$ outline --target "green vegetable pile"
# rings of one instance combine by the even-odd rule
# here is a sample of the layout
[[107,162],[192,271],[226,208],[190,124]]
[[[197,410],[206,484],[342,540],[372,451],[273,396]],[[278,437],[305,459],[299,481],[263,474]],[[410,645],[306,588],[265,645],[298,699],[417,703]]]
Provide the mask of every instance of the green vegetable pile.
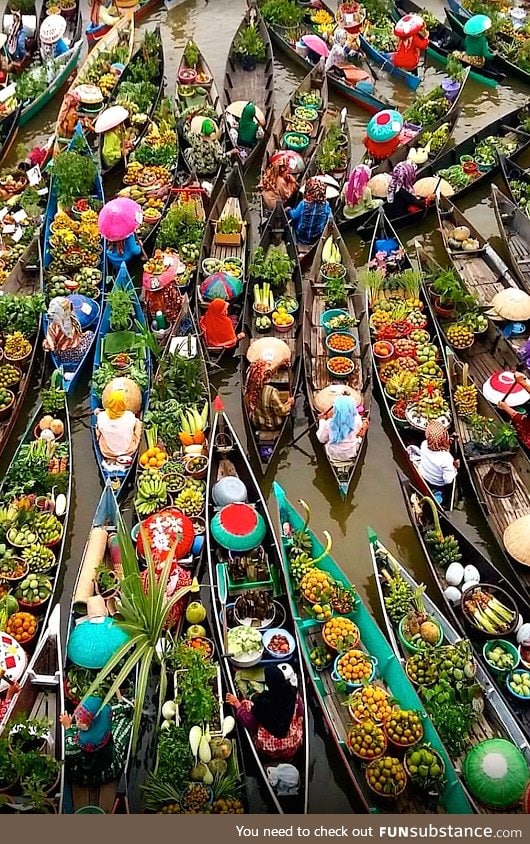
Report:
[[441,151],[447,143],[449,136],[449,128],[448,124],[444,123],[435,130],[423,132],[417,142],[418,146],[423,147],[430,143],[430,154],[435,155]]
[[416,125],[426,128],[433,124],[447,113],[450,107],[450,103],[439,86],[427,94],[422,96],[417,96],[409,108],[404,111],[403,116],[404,120]]

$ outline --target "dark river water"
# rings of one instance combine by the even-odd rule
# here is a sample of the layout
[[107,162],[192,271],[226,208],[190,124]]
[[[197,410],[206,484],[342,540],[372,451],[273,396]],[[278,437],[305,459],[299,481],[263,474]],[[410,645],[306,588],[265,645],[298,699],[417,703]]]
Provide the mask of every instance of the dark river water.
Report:
[[[285,487],[288,497],[295,502],[302,496],[312,508],[312,526],[319,532],[327,528],[334,538],[333,554],[371,606],[375,617],[380,618],[367,543],[366,526],[374,528],[382,541],[421,578],[429,580],[424,561],[406,513],[396,475],[400,452],[374,398],[367,451],[347,502],[341,500],[327,466],[308,435],[292,448],[285,447],[263,484],[267,495],[274,477]],[[228,47],[246,7],[246,0],[188,0],[168,13],[163,6],[141,25],[143,29],[161,21],[165,46],[167,93],[174,90],[177,66],[187,37],[194,36],[221,87]],[[84,413],[88,407],[88,370],[71,402],[74,438],[74,508],[66,557],[61,603],[67,614],[83,548],[102,489]],[[456,143],[525,101],[524,84],[509,78],[504,85],[492,90],[469,80],[455,135]],[[310,809],[311,813],[353,811],[337,763],[323,737],[318,711],[315,707],[315,736],[312,742]],[[240,406],[239,376],[235,363],[229,362],[224,372],[212,376],[213,387],[218,391],[244,443],[245,435]],[[461,206],[484,236],[493,238],[493,246],[503,251],[490,202],[488,188],[469,194]],[[477,510],[463,490],[456,518],[469,535],[490,553],[495,555],[492,539]],[[60,95],[19,134],[18,142],[28,148],[50,137],[61,100]],[[276,110],[280,111],[301,78],[300,70],[287,62],[283,56],[277,56],[275,64]],[[434,217],[430,217],[419,232],[405,229],[401,237],[410,247],[419,233],[434,252],[439,252],[440,244]],[[367,115],[351,103],[347,103],[354,142],[354,156],[360,156]],[[406,88],[387,81],[382,93],[397,106],[406,105],[414,97]],[[366,260],[366,245],[353,234],[347,242],[359,265]],[[299,396],[294,435],[303,431],[307,424],[303,396]],[[438,84],[443,75],[441,68],[431,67],[427,70],[425,86],[428,90]],[[441,0],[429,0],[425,5],[443,19],[443,6]],[[247,180],[247,192],[257,208],[255,193],[256,173]],[[0,463],[5,467],[17,443],[11,442]],[[20,421],[19,430],[26,424],[35,392]]]

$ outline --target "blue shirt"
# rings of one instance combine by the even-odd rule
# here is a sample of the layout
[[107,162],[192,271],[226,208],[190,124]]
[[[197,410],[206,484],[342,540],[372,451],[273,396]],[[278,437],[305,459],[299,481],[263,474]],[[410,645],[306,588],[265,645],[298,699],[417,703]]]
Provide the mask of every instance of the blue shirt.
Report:
[[303,199],[294,209],[288,209],[288,214],[293,224],[294,232],[298,241],[303,244],[310,244],[315,242],[321,235],[328,220],[331,215],[331,208],[328,202],[314,202],[310,203]]
[[11,57],[15,60],[20,60],[24,58],[26,50],[27,35],[23,28],[18,36],[17,40],[17,44],[15,52]]
[[107,243],[107,258],[114,268],[120,269],[122,262],[128,263],[131,259],[140,255],[141,253],[141,246],[137,241],[135,235],[132,234],[123,241],[123,250],[122,254],[119,253],[114,243]]
[[55,45],[55,57],[58,57],[68,52],[69,48],[68,44],[61,38]]

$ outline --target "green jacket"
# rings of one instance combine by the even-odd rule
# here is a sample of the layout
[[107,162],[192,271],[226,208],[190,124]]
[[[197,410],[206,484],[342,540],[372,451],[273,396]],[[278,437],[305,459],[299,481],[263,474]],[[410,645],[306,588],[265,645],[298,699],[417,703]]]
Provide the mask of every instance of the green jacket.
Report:
[[491,60],[496,56],[490,51],[487,37],[483,34],[474,36],[470,35],[465,36],[464,49],[465,53],[470,56],[482,57],[487,61]]

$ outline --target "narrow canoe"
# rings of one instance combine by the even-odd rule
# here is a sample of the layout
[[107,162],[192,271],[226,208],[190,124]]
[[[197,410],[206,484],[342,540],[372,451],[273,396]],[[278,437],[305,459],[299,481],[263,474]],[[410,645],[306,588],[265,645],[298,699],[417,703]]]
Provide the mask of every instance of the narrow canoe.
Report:
[[20,104],[10,113],[1,119],[0,124],[0,165],[9,153],[16,139],[20,125],[20,119],[22,107]]
[[[367,784],[362,764],[348,748],[348,736],[352,718],[346,705],[347,693],[341,691],[335,682],[330,668],[317,668],[309,656],[315,648],[324,644],[321,634],[322,625],[306,613],[290,569],[289,552],[293,541],[287,533],[304,531],[310,542],[309,557],[316,558],[323,555],[317,567],[347,589],[354,589],[346,574],[329,554],[308,525],[309,508],[301,501],[307,513],[305,520],[288,500],[281,486],[274,481],[273,490],[277,505],[279,532],[281,537],[282,563],[291,610],[295,619],[306,671],[310,679],[325,722],[354,792],[364,812],[395,812],[401,814],[413,814],[426,812],[425,802],[420,794],[409,787],[395,800],[379,801]],[[356,592],[356,601],[351,612],[340,617],[348,618],[357,626],[360,636],[360,647],[377,659],[377,680],[381,681],[403,708],[424,712],[423,706],[399,661],[368,608]],[[447,784],[437,805],[427,810],[437,813],[472,813],[473,809],[449,759],[429,719],[425,716],[423,721],[425,737],[442,756],[446,765]]]
[[[422,77],[419,73],[415,74],[401,68],[397,67],[392,63],[391,54],[381,52],[374,47],[365,35],[360,34],[359,39],[361,48],[369,60],[392,76],[405,83],[410,90],[416,91],[422,82]],[[369,24],[365,34],[369,35]]]
[[[11,723],[32,719],[44,719],[50,723],[49,739],[46,744],[45,754],[53,757],[61,766],[57,783],[49,795],[44,809],[29,813],[61,814],[63,807],[64,779],[64,731],[59,718],[65,711],[63,661],[61,634],[61,607],[57,605],[51,614],[34,653],[29,663],[24,679],[20,682],[21,688],[12,698],[3,720],[3,731],[0,725],[0,734],[7,734]],[[7,796],[7,803],[10,808],[21,813],[29,811],[21,802],[22,798]]]
[[[108,302],[103,311],[95,346],[93,369],[94,374],[111,360],[112,354],[106,353],[106,342],[111,339],[115,355],[119,345],[119,351],[133,353],[135,343],[139,361],[143,359],[148,379],[148,385],[142,393],[142,406],[136,417],[141,419],[147,408],[149,397],[149,385],[151,370],[151,361],[150,350],[140,345],[140,337],[133,330],[122,332],[114,330],[111,325],[111,306]],[[123,459],[118,458],[113,462],[106,459],[100,449],[96,433],[97,429],[97,416],[94,411],[101,408],[101,398],[92,387],[90,394],[92,444],[101,476],[104,482],[110,481],[117,498],[123,491],[135,464],[136,452]],[[122,264],[114,283],[113,290],[119,289],[130,294],[134,312],[133,320],[146,329],[146,321],[144,312],[125,263]],[[145,357],[140,353],[143,348],[145,352]],[[116,378],[120,372],[116,370]]]
[[[32,33],[28,37],[26,43],[26,52],[22,59],[17,59],[11,62],[12,69],[11,71],[16,77],[29,66],[38,49],[38,39],[40,15],[37,12],[37,4],[34,2],[32,6],[23,12],[22,18],[26,32]],[[1,32],[7,35],[10,31],[12,23],[12,13],[8,2],[3,13]]]
[[[524,753],[526,758],[530,763],[530,749],[528,742],[518,724],[517,719],[513,716],[487,674],[480,665],[476,665],[475,679],[480,690],[483,709],[470,729],[468,737],[470,747],[478,745],[486,739],[497,737],[510,741]],[[370,550],[379,601],[385,622],[388,637],[395,653],[404,665],[409,654],[401,643],[397,628],[390,619],[384,602],[385,572],[391,575],[394,571],[414,590],[418,589],[419,584],[406,568],[392,555],[378,539],[375,533],[369,529]],[[466,639],[452,624],[425,592],[421,596],[427,614],[436,621],[443,631],[445,644],[455,644]],[[478,812],[489,813],[496,810],[477,801],[475,807]],[[463,757],[467,750],[460,757],[451,759],[453,763],[460,771]],[[510,811],[523,811],[520,807]]]
[[[94,25],[90,22],[85,30],[85,34],[89,50],[111,31],[112,26],[107,24]],[[154,9],[159,5],[160,0],[142,0],[132,10],[126,9],[133,12],[135,24],[149,16]],[[120,16],[124,11],[120,9]]]
[[[313,426],[318,427],[319,414],[329,409],[318,404],[319,392],[334,389],[339,396],[344,384],[356,391],[357,404],[363,406],[365,418],[369,417],[372,397],[371,342],[366,299],[357,288],[356,270],[347,248],[334,221],[330,219],[320,239],[311,268],[304,280],[303,321],[303,351],[305,384]],[[344,308],[348,315],[357,321],[357,325],[349,329],[356,341],[354,373],[346,380],[334,378],[327,368],[329,357],[325,344],[325,332],[322,326],[322,316],[328,309],[326,302],[326,284],[321,275],[322,254],[326,241],[330,236],[340,251],[341,264],[346,268],[345,286],[346,290],[346,301]],[[324,449],[324,455],[337,484],[340,494],[346,499],[356,470],[360,463],[366,440],[365,436],[355,458],[347,463],[336,463],[329,458]]]
[[[298,390],[302,368],[302,343],[301,326],[302,304],[302,276],[293,234],[282,205],[279,203],[266,222],[259,244],[266,254],[270,247],[280,247],[288,254],[294,265],[291,276],[282,295],[290,297],[296,301],[297,308],[293,315],[294,321],[288,331],[281,333],[280,339],[286,343],[291,353],[289,366],[277,371],[270,382],[278,390],[284,400],[289,396],[295,396]],[[292,414],[285,416],[279,429],[272,431],[258,429],[250,419],[244,393],[249,366],[247,355],[253,343],[261,337],[279,337],[278,333],[272,322],[268,330],[258,329],[256,322],[257,315],[253,308],[254,300],[254,283],[259,283],[254,279],[249,279],[245,298],[242,329],[246,335],[240,346],[240,378],[243,414],[245,421],[250,447],[263,474],[266,473],[278,452],[286,430],[292,421]]]
[[[63,372],[64,389],[68,392],[72,391],[87,360],[92,351],[97,334],[103,310],[102,306],[98,304],[99,310],[95,324],[91,325],[89,329],[94,332],[92,341],[81,360],[75,363],[63,364],[54,352],[50,353],[54,367]],[[52,177],[49,189],[49,196],[46,210],[44,230],[43,264],[45,272],[53,262],[53,256],[50,243],[51,233],[51,226],[58,209],[58,200],[57,191]],[[90,157],[92,153],[81,127],[78,123],[75,135],[69,143],[68,149],[78,149],[78,144],[82,144],[83,153]],[[102,288],[100,292],[100,301],[101,301],[106,279],[106,243],[102,240],[102,249],[99,266],[102,276]],[[104,203],[104,194],[101,174],[98,170],[92,196]],[[43,319],[43,330],[45,335],[47,328],[47,319],[46,314]]]
[[[210,463],[207,483],[208,491],[206,510],[206,525],[210,525],[216,511],[211,495],[213,486],[219,478],[228,475],[236,475],[246,486],[248,503],[252,504],[265,523],[266,534],[261,544],[270,575],[264,587],[265,580],[259,585],[273,595],[276,612],[285,618],[283,625],[297,641],[297,650],[290,661],[297,674],[299,694],[304,704],[303,730],[304,738],[302,746],[292,761],[299,771],[300,779],[298,795],[281,796],[276,794],[268,779],[266,770],[267,760],[259,754],[253,738],[247,730],[242,730],[249,750],[262,783],[264,796],[271,809],[279,813],[306,814],[308,810],[309,764],[309,736],[305,678],[298,656],[300,646],[295,625],[288,601],[287,588],[282,569],[281,554],[272,523],[260,486],[250,466],[243,448],[230,421],[224,413],[219,412],[215,416],[211,436]],[[223,658],[227,683],[232,694],[238,695],[237,678],[238,671],[230,659],[226,659],[225,631],[237,623],[232,608],[237,596],[254,587],[254,583],[230,582],[230,554],[215,542],[211,530],[206,528],[206,542],[210,582],[213,588],[213,615],[218,649]],[[258,664],[264,668],[269,661],[265,658]]]
[[[347,119],[347,111],[344,107],[341,111],[336,105],[328,104],[322,122],[322,134],[320,143],[314,152],[308,165],[305,176],[305,183],[310,178],[315,176],[323,180],[327,186],[326,190],[328,201],[333,211],[340,205],[342,193],[347,176],[353,167],[352,156],[352,134],[350,125]],[[344,166],[341,165],[339,169],[334,171],[329,169],[324,170],[320,154],[329,132],[338,130],[341,132],[345,139],[343,148]],[[310,247],[310,252],[314,251],[314,247]],[[304,255],[304,263],[308,263]],[[300,245],[297,246],[300,252]]]
[[[481,666],[480,674],[488,674],[488,681],[495,687],[493,694],[488,696],[500,719],[504,723],[512,738],[529,758],[528,744],[530,732],[530,714],[527,707],[507,691],[503,676],[499,678],[485,659],[483,653],[484,645],[488,640],[474,627],[466,621],[460,603],[451,603],[444,594],[447,587],[444,567],[436,562],[425,537],[426,532],[435,527],[429,505],[424,506],[421,495],[406,478],[400,475],[400,482],[410,521],[414,528],[433,577],[443,597],[446,616],[452,626],[468,637],[473,646],[475,657]],[[481,582],[500,587],[510,595],[524,620],[530,618],[530,597],[526,591],[523,595],[514,584],[518,583],[518,573],[512,567],[510,579],[506,578],[488,559],[475,542],[471,542],[447,514],[438,513],[439,525],[444,536],[454,536],[467,566],[471,564],[478,569]],[[504,638],[517,647],[516,634]]]
[[[512,183],[517,182],[530,186],[530,173],[519,165],[509,157],[500,156],[500,170],[503,181],[506,188],[506,192],[512,201],[517,203],[524,211],[526,206],[520,202],[522,194],[518,192],[514,191]],[[530,197],[530,188],[527,193]]]
[[[257,7],[247,10],[230,46],[226,64],[222,99],[228,147],[233,148],[226,119],[226,109],[232,103],[242,101],[252,101],[264,115],[263,136],[245,157],[238,156],[239,162],[244,171],[248,170],[255,161],[259,160],[271,129],[274,117],[274,61],[271,42],[267,28]],[[243,69],[240,59],[233,51],[238,37],[252,22],[265,46],[265,61],[257,63],[255,69],[251,71]]]
[[530,220],[526,214],[521,211],[517,204],[503,194],[496,185],[491,184],[491,193],[493,208],[503,243],[509,254],[513,270],[519,281],[522,288],[528,292],[530,291]]

